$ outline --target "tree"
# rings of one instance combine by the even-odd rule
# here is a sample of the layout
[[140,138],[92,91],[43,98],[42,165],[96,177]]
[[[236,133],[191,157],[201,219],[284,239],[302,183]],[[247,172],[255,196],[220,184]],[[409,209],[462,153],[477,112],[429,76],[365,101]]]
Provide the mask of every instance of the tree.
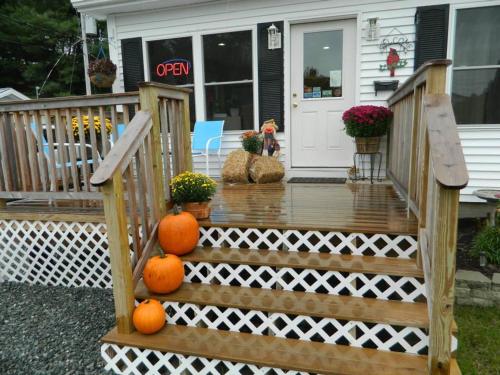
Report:
[[36,93],[35,86],[41,86],[54,64],[59,60],[42,90],[40,97],[47,97],[85,94],[85,86],[79,17],[69,0],[3,0],[0,4],[0,43],[2,47],[0,51],[0,87],[13,87],[28,96],[35,97]]

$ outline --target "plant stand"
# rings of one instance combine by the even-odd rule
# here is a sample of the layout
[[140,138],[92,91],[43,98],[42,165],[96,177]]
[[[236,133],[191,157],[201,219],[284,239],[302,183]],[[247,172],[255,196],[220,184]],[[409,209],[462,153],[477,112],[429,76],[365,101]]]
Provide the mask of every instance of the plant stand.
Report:
[[378,164],[376,180],[381,181],[380,177],[380,173],[382,160],[382,152],[366,153],[361,153],[355,152],[353,156],[353,160],[355,168],[355,175],[352,181],[367,180],[368,178],[365,174],[365,170],[363,166],[364,162],[368,156],[370,164],[370,174],[369,179],[371,184],[373,184],[373,180],[377,155],[378,157]]

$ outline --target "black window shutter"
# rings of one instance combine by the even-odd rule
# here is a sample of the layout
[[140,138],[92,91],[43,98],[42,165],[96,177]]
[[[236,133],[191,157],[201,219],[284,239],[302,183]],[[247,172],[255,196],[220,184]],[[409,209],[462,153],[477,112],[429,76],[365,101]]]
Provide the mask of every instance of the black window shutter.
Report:
[[135,38],[123,39],[121,42],[123,68],[124,86],[126,92],[138,90],[138,82],[144,81],[143,55],[142,46],[142,38],[140,37]]
[[415,54],[415,62],[414,69],[416,70],[426,61],[434,59],[445,59],[447,55],[448,23],[449,5],[447,4],[432,6],[418,7],[415,17],[416,31]]
[[269,119],[274,119],[279,127],[279,131],[284,131],[284,87],[283,56],[283,48],[271,50],[268,49],[268,33],[267,28],[273,24],[278,28],[282,35],[282,48],[283,46],[283,21],[277,21],[279,22],[263,23],[257,25],[258,39],[258,71],[259,81],[258,85],[259,89],[259,116],[260,124]]

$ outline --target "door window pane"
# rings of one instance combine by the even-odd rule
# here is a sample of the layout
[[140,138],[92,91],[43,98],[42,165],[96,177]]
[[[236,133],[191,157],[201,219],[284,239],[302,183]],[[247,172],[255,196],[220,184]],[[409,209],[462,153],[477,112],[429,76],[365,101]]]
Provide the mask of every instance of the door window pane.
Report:
[[484,7],[458,10],[456,21],[456,33],[454,55],[454,67],[467,66],[496,65],[500,65],[500,6]]
[[[150,77],[151,81],[174,85],[180,85],[194,90],[193,52],[192,49],[192,41],[191,37],[184,37],[182,38],[174,38],[148,42],[148,52]],[[189,94],[191,129],[193,129],[196,118],[195,109],[194,91]]]
[[460,70],[454,71],[452,87],[452,99],[455,116],[458,124],[500,124],[500,69],[475,69],[473,70]]
[[238,32],[223,33],[207,35],[203,36],[204,61],[205,83],[216,82],[223,82],[232,81],[251,80],[253,76],[252,71],[252,46],[251,31],[242,31]]
[[303,57],[304,66],[303,81],[303,95],[304,99],[332,97],[338,97],[342,96],[342,64],[343,34],[342,30],[334,30],[330,31],[314,32],[304,34]]

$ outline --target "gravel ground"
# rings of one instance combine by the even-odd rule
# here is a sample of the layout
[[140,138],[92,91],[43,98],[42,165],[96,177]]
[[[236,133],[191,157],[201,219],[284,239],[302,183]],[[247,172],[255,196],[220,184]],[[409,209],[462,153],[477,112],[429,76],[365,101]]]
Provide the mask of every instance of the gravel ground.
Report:
[[0,375],[61,374],[105,374],[104,363],[101,358],[99,340],[114,324],[114,308],[111,290],[84,288],[48,287],[14,283],[0,283]]

